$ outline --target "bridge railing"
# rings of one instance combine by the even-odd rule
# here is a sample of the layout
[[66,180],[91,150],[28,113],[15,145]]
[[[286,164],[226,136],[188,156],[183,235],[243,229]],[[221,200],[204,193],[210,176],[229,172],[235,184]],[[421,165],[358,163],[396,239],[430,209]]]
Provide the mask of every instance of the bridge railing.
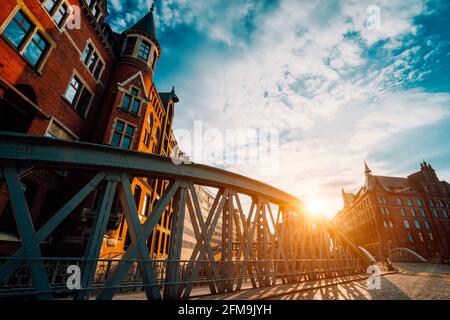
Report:
[[[75,299],[86,299],[91,291],[96,290],[96,299],[112,299],[117,291],[131,286],[143,288],[148,299],[165,299],[188,298],[196,284],[206,284],[212,294],[241,290],[246,280],[255,288],[277,284],[277,281],[298,282],[316,278],[362,273],[371,261],[327,219],[309,217],[303,210],[302,202],[291,195],[264,183],[230,172],[198,164],[175,164],[170,158],[98,145],[0,133],[0,190],[6,190],[20,240],[21,247],[11,256],[1,258],[0,277],[0,292],[14,292],[31,293],[40,299],[51,299],[61,292],[66,292],[64,288],[65,271],[68,264],[79,266],[81,271],[81,289],[75,295]],[[42,176],[56,171],[64,173],[65,180],[74,177],[74,182],[66,180],[66,186],[73,191],[53,212],[46,212],[48,219],[37,224],[30,214],[22,180],[34,172]],[[46,246],[46,251],[51,253],[55,242],[48,239],[72,215],[81,215],[80,208],[93,191],[99,194],[97,207],[86,221],[90,224],[87,242],[83,243],[84,253],[82,258],[44,257],[40,246]],[[120,259],[99,259],[107,226],[111,219],[113,203],[117,198],[120,203],[131,243]],[[130,184],[137,177],[165,180],[168,184],[146,218],[141,220]],[[173,210],[170,228],[171,232],[167,261],[152,260],[148,247],[148,240],[163,214],[169,207]],[[181,258],[185,219],[189,217],[196,242],[189,260],[182,262]],[[217,189],[211,208],[205,215],[201,208],[201,201],[195,187],[200,185]],[[212,242],[213,235],[219,231],[222,240],[220,259],[216,258]],[[246,207],[243,203],[243,196],[251,200]]]
[[[50,287],[49,291],[39,291],[34,284],[29,265],[38,260],[21,261],[20,265],[0,287],[0,298],[24,297],[50,293],[57,297],[63,298],[72,297],[76,298],[81,292],[87,293],[92,298],[96,298],[101,290],[114,289],[120,292],[141,291],[150,286],[155,286],[163,293],[165,289],[175,286],[179,288],[191,285],[195,287],[208,287],[211,282],[220,282],[228,289],[225,291],[234,291],[239,282],[245,287],[252,287],[252,281],[271,285],[288,283],[290,278],[295,277],[297,282],[311,281],[352,275],[366,272],[359,259],[316,259],[265,261],[253,261],[249,263],[249,269],[241,276],[236,274],[230,278],[224,271],[222,276],[217,279],[210,279],[207,272],[213,262],[219,270],[225,270],[230,264],[234,270],[241,270],[244,261],[200,261],[200,270],[195,280],[187,280],[187,267],[190,261],[182,260],[175,261],[171,260],[150,260],[144,261],[138,260],[132,261],[132,266],[120,286],[114,287],[107,284],[107,280],[117,266],[121,263],[121,259],[96,259],[92,261],[81,258],[59,258],[54,257],[38,259],[45,267]],[[92,262],[98,263],[95,275],[90,287],[85,288],[81,287],[81,278],[77,277],[85,264]],[[154,269],[157,281],[151,285],[145,282],[139,273],[138,264],[148,264]],[[168,281],[166,277],[166,271],[169,263],[176,263],[178,267],[178,273],[175,279]],[[275,274],[276,264],[293,263],[298,267],[294,271],[280,270]],[[268,267],[267,274],[261,277],[257,277],[257,270],[263,266]],[[11,258],[0,258],[0,267],[6,263]]]

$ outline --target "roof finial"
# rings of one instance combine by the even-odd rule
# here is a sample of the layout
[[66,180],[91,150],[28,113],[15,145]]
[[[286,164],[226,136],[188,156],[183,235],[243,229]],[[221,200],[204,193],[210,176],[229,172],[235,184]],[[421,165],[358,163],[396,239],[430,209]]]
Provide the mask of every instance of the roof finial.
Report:
[[365,172],[366,176],[368,173],[370,175],[372,173],[368,166],[366,161],[364,161],[365,168]]
[[150,9],[150,12],[153,13],[155,8],[155,1],[153,1]]

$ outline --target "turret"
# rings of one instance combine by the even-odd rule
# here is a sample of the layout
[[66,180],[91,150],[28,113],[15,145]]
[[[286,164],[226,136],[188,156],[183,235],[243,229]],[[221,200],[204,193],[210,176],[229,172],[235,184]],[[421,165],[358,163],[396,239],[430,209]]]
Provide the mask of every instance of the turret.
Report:
[[149,12],[133,26],[122,34],[124,38],[121,52],[120,53],[120,60],[135,63],[139,66],[152,77],[153,76],[157,61],[161,55],[161,48],[156,37],[156,33],[153,13],[154,9],[154,3]]

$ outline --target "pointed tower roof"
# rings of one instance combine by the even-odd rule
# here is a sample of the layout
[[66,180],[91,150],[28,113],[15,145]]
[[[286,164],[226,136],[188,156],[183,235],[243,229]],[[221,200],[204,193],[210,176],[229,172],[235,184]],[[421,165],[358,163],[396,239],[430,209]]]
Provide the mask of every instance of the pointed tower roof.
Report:
[[156,30],[154,18],[153,14],[155,6],[153,2],[149,12],[142,18],[132,27],[128,30],[138,30],[143,32],[150,36],[150,38],[152,38],[156,39]]
[[366,161],[364,161],[365,168],[365,172],[363,172],[367,175],[371,175],[372,173],[372,172],[368,166]]

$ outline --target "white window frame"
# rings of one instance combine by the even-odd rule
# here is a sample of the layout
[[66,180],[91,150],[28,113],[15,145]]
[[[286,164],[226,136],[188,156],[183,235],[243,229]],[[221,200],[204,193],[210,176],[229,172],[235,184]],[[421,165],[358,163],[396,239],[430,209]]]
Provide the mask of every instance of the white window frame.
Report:
[[[40,0],[40,3],[43,10],[49,17],[55,25],[60,32],[61,34],[65,29],[68,21],[72,12],[72,8],[70,3],[66,0],[59,0],[58,4],[56,4],[56,9],[54,9],[53,15],[47,11],[43,4],[45,4],[47,0]],[[68,8],[67,14],[65,18],[64,18],[61,26],[58,25],[54,19],[54,16],[59,9],[62,5],[62,4],[66,4]]]
[[[44,67],[52,51],[56,46],[55,42],[53,40],[47,33],[45,28],[40,24],[36,18],[28,8],[20,1],[16,7],[12,10],[9,16],[8,16],[0,27],[0,33],[1,37],[5,39],[10,46],[17,52],[20,57],[24,60],[35,70],[40,74],[42,74],[42,70]],[[32,30],[29,34],[25,41],[20,47],[20,49],[15,47],[3,33],[8,26],[19,11],[23,11],[22,12],[30,22],[31,28]],[[35,66],[25,57],[24,53],[30,43],[37,32],[41,34],[47,42],[49,46],[39,64]]]
[[117,117],[114,121],[111,132],[109,144],[111,147],[113,139],[116,129],[117,122],[120,121],[124,123],[125,127],[122,136],[120,146],[117,148],[122,148],[123,137],[125,136],[126,129],[129,125],[130,126],[134,128],[133,136],[132,136],[129,149],[123,149],[126,150],[132,150],[134,143],[136,139],[138,127],[134,124],[121,118]]
[[[88,86],[86,82],[80,74],[75,70],[74,70],[67,84],[66,89],[62,97],[66,103],[67,103],[71,106],[73,110],[79,114],[84,119],[86,119],[95,97],[94,91]],[[75,108],[77,105],[81,96],[81,94],[76,97],[76,102],[75,100],[72,104],[66,97],[66,95],[69,88],[71,82],[75,76],[80,80],[82,86],[81,91],[81,93],[85,87],[89,92],[91,94],[91,98],[88,104],[84,113],[82,114]]]
[[74,141],[78,141],[79,139],[79,137],[71,131],[68,127],[64,125],[61,121],[54,117],[53,116],[50,120],[49,125],[48,125],[44,135],[47,135],[53,123],[54,123],[59,126],[66,131],[69,135],[73,137]]
[[[102,57],[99,50],[97,48],[93,42],[91,38],[89,38],[86,42],[86,44],[80,56],[80,60],[85,68],[88,72],[94,79],[98,84],[100,82],[104,71],[106,67],[106,65],[105,61]],[[88,56],[88,62],[92,54],[96,53],[98,57],[97,62],[96,60],[92,73],[91,71],[85,63],[83,59],[83,55],[90,44],[93,48],[93,52]],[[95,71],[97,68],[100,61],[103,63],[103,67],[99,73],[98,78],[95,78]]]
[[[142,107],[144,102],[142,101],[146,98],[143,98],[141,94],[142,90],[137,87],[133,85],[131,85],[129,89],[129,90],[124,89],[120,90],[123,94],[123,95],[120,101],[119,109],[132,115],[141,117],[140,116],[141,112],[143,108]],[[130,108],[129,110],[124,109],[122,106],[126,95],[132,96],[131,97]],[[140,101],[139,109],[137,113],[131,112],[133,104],[136,99]],[[131,93],[134,88],[138,91],[138,94],[139,95],[135,96]]]

